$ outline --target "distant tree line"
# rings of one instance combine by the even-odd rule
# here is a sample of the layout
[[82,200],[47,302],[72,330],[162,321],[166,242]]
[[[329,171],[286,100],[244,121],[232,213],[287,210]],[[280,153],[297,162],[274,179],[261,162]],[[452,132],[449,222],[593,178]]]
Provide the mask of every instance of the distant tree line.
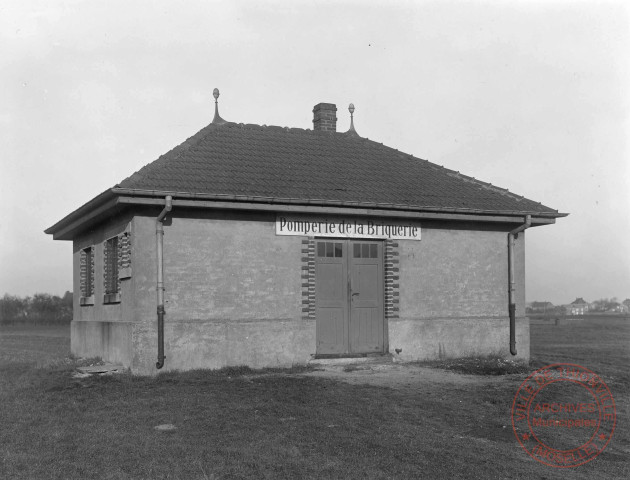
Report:
[[630,306],[630,300],[627,299],[620,303],[616,300],[618,299],[614,297],[612,298],[605,298],[594,301],[591,305],[590,310],[593,312],[608,312],[621,311],[621,305]]
[[63,297],[42,293],[37,293],[31,297],[22,298],[17,296],[6,294],[0,299],[0,325],[9,325],[18,323],[41,324],[68,324],[72,321],[73,303],[73,293],[66,291]]
[[531,306],[526,307],[526,314],[533,314],[553,316],[563,316],[567,314],[565,306],[555,306],[549,302],[532,302]]

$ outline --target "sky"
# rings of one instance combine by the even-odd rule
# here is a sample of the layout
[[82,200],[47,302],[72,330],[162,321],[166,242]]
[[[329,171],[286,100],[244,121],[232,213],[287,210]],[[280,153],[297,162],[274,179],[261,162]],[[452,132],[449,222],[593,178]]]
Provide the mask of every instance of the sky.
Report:
[[234,122],[312,128],[312,107],[321,102],[336,103],[339,132],[349,128],[348,103],[355,104],[354,123],[359,135],[504,188],[568,214],[555,224],[526,231],[526,299],[565,304],[580,296],[590,301],[605,297],[630,298],[630,55],[630,7],[626,1],[287,1],[111,1],[58,1],[4,0],[0,5],[0,209],[0,292],[23,296],[43,292],[60,295],[71,288],[71,241],[54,241],[42,231],[198,131],[213,120],[214,108],[213,88],[220,88],[220,116]]

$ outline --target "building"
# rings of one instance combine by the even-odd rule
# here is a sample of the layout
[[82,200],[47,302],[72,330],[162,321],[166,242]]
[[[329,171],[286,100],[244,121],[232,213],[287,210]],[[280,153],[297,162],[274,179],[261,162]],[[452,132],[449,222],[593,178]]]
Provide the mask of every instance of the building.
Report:
[[568,315],[583,315],[588,313],[590,308],[589,303],[585,301],[581,296],[575,300],[565,307]]
[[322,102],[314,108],[313,130],[232,123],[220,118],[215,100],[215,120],[192,137],[76,210],[45,231],[56,239],[73,241],[75,303],[72,327],[72,351],[79,356],[96,356],[128,366],[135,373],[152,373],[163,366],[168,369],[215,368],[231,365],[282,366],[304,363],[315,357],[391,354],[406,360],[493,354],[529,359],[529,322],[525,315],[524,228],[552,224],[565,214],[504,190],[359,136],[353,126],[345,133],[337,132],[336,106]]
[[527,313],[536,314],[540,314],[555,313],[556,308],[551,302],[547,301],[532,301],[526,309]]

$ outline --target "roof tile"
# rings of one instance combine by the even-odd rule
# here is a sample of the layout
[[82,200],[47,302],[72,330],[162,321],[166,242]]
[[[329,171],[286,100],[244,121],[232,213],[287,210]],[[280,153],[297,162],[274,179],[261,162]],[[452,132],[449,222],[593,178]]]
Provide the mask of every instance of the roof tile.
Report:
[[291,128],[227,123],[222,125],[210,124],[175,148],[122,181],[117,188],[200,194],[258,197],[329,202],[407,206],[414,209],[428,208],[481,210],[486,211],[555,214],[555,210],[505,190],[361,137],[339,133],[323,132]]

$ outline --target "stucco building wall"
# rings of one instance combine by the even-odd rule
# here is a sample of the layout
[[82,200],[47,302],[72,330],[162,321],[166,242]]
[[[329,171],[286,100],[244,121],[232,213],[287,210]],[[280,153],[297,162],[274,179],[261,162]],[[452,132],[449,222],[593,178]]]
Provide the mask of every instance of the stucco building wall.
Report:
[[423,226],[422,242],[399,241],[400,257],[400,317],[389,321],[390,353],[399,348],[401,359],[416,360],[459,357],[471,355],[497,355],[522,361],[529,361],[529,321],[525,314],[525,233],[520,233],[514,248],[517,315],[516,325],[517,357],[512,357],[509,351],[508,280],[507,230],[475,225],[452,225],[426,222]]
[[[104,241],[124,232],[130,232],[133,239],[132,215],[123,215],[118,218],[102,224],[76,238],[73,242],[73,306],[73,320],[71,324],[71,349],[73,354],[84,357],[100,357],[110,361],[127,365],[131,365],[132,351],[131,340],[132,322],[134,321],[135,295],[133,276],[121,280],[121,302],[104,304]],[[81,250],[93,246],[94,252],[93,305],[80,305],[81,282]]]
[[[230,365],[271,366],[287,366],[308,361],[315,345],[315,323],[302,318],[301,258],[301,237],[276,237],[275,232],[275,215],[188,211],[173,211],[164,227],[165,335],[166,369],[217,368]],[[134,339],[134,370],[145,371],[147,365],[154,369],[157,339],[155,329],[155,274],[136,276],[136,292],[141,309]],[[155,251],[155,218],[135,217],[134,222],[140,245],[149,245],[151,237]],[[156,272],[155,259],[152,265],[145,264],[148,257],[156,257],[145,250],[141,270]]]
[[[316,351],[315,321],[303,315],[303,236],[275,236],[275,214],[187,210],[181,208],[169,214],[164,225],[165,342],[166,369],[218,368],[231,365],[286,366],[307,362]],[[423,222],[421,241],[399,240],[399,317],[388,319],[389,351],[407,360],[492,354],[509,357],[507,230],[462,223]],[[75,312],[72,327],[72,350],[79,356],[97,356],[131,367],[135,373],[154,374],[157,355],[155,218],[160,211],[147,210],[107,223],[74,241],[74,270],[75,292],[80,290],[80,249],[95,245],[95,301],[93,306],[80,306],[75,298]],[[103,305],[103,241],[124,231],[131,232],[132,277],[121,281],[121,304]],[[524,314],[524,234],[520,234],[515,247],[517,294],[517,346],[520,360],[529,359],[529,324]]]

